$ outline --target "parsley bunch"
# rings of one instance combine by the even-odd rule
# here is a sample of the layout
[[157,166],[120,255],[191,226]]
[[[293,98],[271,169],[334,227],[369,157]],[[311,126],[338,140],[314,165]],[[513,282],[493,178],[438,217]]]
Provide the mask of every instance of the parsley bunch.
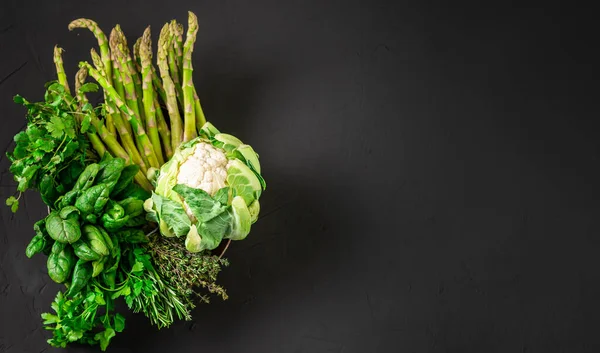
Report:
[[13,152],[8,152],[7,156],[11,162],[10,170],[18,184],[17,189],[19,197],[9,197],[6,202],[13,212],[17,211],[20,194],[29,189],[39,191],[44,202],[49,206],[74,183],[75,179],[82,171],[86,163],[97,158],[89,148],[89,143],[83,131],[86,124],[79,124],[75,114],[85,114],[72,110],[72,103],[73,99],[58,82],[51,82],[47,87],[43,102],[30,102],[18,94],[14,99],[16,103],[21,104],[27,108],[27,125],[25,130],[16,134],[14,138],[16,144]]

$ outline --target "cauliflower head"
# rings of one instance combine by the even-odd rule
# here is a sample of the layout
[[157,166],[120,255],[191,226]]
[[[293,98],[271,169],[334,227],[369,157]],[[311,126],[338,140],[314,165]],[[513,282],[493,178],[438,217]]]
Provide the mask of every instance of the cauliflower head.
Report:
[[156,185],[152,195],[144,204],[149,219],[158,223],[160,232],[164,236],[186,237],[185,244],[188,251],[195,252],[215,249],[223,239],[242,240],[249,234],[251,224],[257,221],[260,208],[259,199],[267,184],[262,177],[258,154],[248,145],[231,135],[221,133],[208,122],[201,130],[200,136],[180,146],[169,161],[158,170],[152,179]]

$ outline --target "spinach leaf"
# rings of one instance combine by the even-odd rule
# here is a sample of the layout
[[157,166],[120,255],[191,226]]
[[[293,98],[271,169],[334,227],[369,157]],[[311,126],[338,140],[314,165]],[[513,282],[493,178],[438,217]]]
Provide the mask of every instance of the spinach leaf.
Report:
[[101,257],[97,252],[93,251],[87,241],[83,239],[79,239],[78,241],[72,244],[74,251],[75,255],[80,259],[87,261],[92,261],[97,260]]
[[69,278],[72,269],[75,263],[75,257],[73,253],[72,247],[67,244],[55,242],[47,261],[48,274],[51,279],[57,283],[63,283]]
[[92,265],[90,262],[80,259],[79,259],[74,267],[71,284],[67,293],[65,294],[68,296],[72,296],[80,291],[88,282],[92,276]]
[[60,243],[75,243],[81,236],[81,232],[77,218],[77,213],[72,213],[68,215],[67,219],[62,219],[57,211],[53,211],[46,217],[46,229],[50,237]]
[[129,218],[125,224],[124,226],[127,227],[138,227],[148,223],[144,214],[141,214],[141,215],[134,217],[129,217]]
[[143,214],[144,211],[143,206],[144,200],[139,199],[132,197],[130,197],[125,199],[118,202],[118,203],[123,209],[125,213],[126,214],[130,217],[135,217],[139,215]]
[[74,205],[75,201],[78,196],[80,192],[80,191],[76,189],[72,189],[60,198],[60,203],[59,205],[61,208]]
[[91,187],[84,191],[76,200],[75,205],[82,213],[86,215],[91,214],[99,215],[109,199],[109,194],[110,190],[106,184],[100,184]]
[[142,200],[145,200],[151,197],[151,193],[146,190],[140,186],[136,183],[131,183],[120,192],[114,196],[114,200],[121,200],[126,198],[131,197]]
[[76,207],[72,206],[66,206],[59,211],[59,215],[63,220],[71,218],[72,219],[78,220],[79,212],[79,211]]
[[108,258],[106,255],[98,260],[92,262],[92,272],[91,276],[94,277],[98,276],[103,270],[104,268],[105,263],[107,262]]
[[130,229],[126,229],[116,232],[115,234],[120,241],[130,243],[146,243],[150,241],[143,230],[136,228],[132,228]]
[[101,220],[102,220],[102,224],[105,229],[112,232],[122,228],[126,225],[129,220],[129,216],[121,217],[123,218],[113,219],[108,213],[104,213],[106,214],[103,214]]
[[98,229],[100,232],[103,238],[104,242],[107,246],[107,248],[109,251],[109,253],[113,253],[114,249],[114,246],[110,236],[102,227],[98,227]]
[[121,204],[116,202],[112,200],[109,200],[105,209],[104,213],[110,216],[111,219],[118,219],[124,217],[126,213],[125,209],[123,208]]
[[36,234],[31,240],[30,242],[26,248],[26,256],[29,258],[33,257],[35,254],[40,253],[43,249],[45,244],[45,240],[42,234]]
[[34,224],[34,230],[36,234],[32,239],[28,245],[26,249],[26,256],[29,258],[38,253],[42,252],[50,246],[51,240],[49,236],[44,232],[45,228],[45,219],[41,219]]
[[135,175],[139,172],[140,167],[136,165],[129,165],[124,167],[116,183],[111,192],[111,196],[117,195],[123,191],[130,186],[133,182]]
[[102,256],[109,256],[109,250],[105,242],[102,234],[98,228],[90,224],[86,224],[82,228],[85,238],[90,245],[90,247],[93,251]]
[[45,204],[49,206],[53,206],[59,196],[59,193],[55,187],[54,182],[52,178],[49,174],[45,174],[41,179],[39,185],[39,190],[42,200]]
[[101,171],[98,176],[96,183],[98,184],[106,184],[110,192],[117,183],[121,173],[124,168],[126,163],[124,159],[120,158],[113,158],[104,163],[103,167]]
[[92,163],[87,166],[81,174],[77,180],[72,190],[79,191],[83,191],[87,189],[93,185],[97,175],[100,169],[100,165],[96,163]]

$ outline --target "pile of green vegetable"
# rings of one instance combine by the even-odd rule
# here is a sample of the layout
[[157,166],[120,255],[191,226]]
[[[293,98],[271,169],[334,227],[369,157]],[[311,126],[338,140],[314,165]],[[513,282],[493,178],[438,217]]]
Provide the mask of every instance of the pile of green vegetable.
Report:
[[[125,317],[116,311],[115,301],[122,298],[133,313],[142,313],[158,328],[168,327],[177,319],[189,320],[197,302],[209,302],[211,295],[227,299],[226,289],[217,284],[217,275],[229,262],[222,256],[230,241],[245,239],[260,212],[259,198],[267,186],[261,172],[258,154],[236,137],[221,132],[205,118],[193,81],[192,54],[198,27],[196,16],[190,11],[184,41],[184,27],[173,19],[160,30],[154,67],[150,28],[130,47],[119,25],[113,28],[108,38],[93,20],[77,19],[69,24],[69,29],[88,28],[97,39],[100,54],[91,49],[92,64],[81,62],[71,91],[64,68],[61,48],[55,47],[54,56],[58,79],[47,84],[43,102],[30,102],[17,94],[14,101],[26,108],[27,127],[15,136],[15,148],[7,154],[11,162],[10,170],[18,184],[17,193],[6,200],[13,212],[17,211],[22,193],[29,190],[37,191],[48,208],[48,215],[34,224],[35,233],[25,251],[28,258],[40,253],[47,256],[48,277],[66,287],[58,292],[49,312],[42,315],[44,327],[52,332],[49,345],[65,348],[71,342],[98,344],[105,351],[112,337],[125,328]],[[102,93],[103,102],[94,107],[86,95],[93,92]],[[97,82],[86,82],[89,76]]]

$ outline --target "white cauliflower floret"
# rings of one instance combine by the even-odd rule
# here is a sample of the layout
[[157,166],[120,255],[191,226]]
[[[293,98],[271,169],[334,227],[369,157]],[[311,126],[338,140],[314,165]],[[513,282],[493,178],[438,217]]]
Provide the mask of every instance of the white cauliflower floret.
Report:
[[[193,146],[194,152],[180,165],[177,177],[177,183],[186,185],[193,188],[202,189],[212,196],[220,189],[226,186],[227,171],[229,164],[224,152],[214,147],[210,143],[200,142]],[[190,217],[194,217],[185,201],[184,205],[187,213]]]

